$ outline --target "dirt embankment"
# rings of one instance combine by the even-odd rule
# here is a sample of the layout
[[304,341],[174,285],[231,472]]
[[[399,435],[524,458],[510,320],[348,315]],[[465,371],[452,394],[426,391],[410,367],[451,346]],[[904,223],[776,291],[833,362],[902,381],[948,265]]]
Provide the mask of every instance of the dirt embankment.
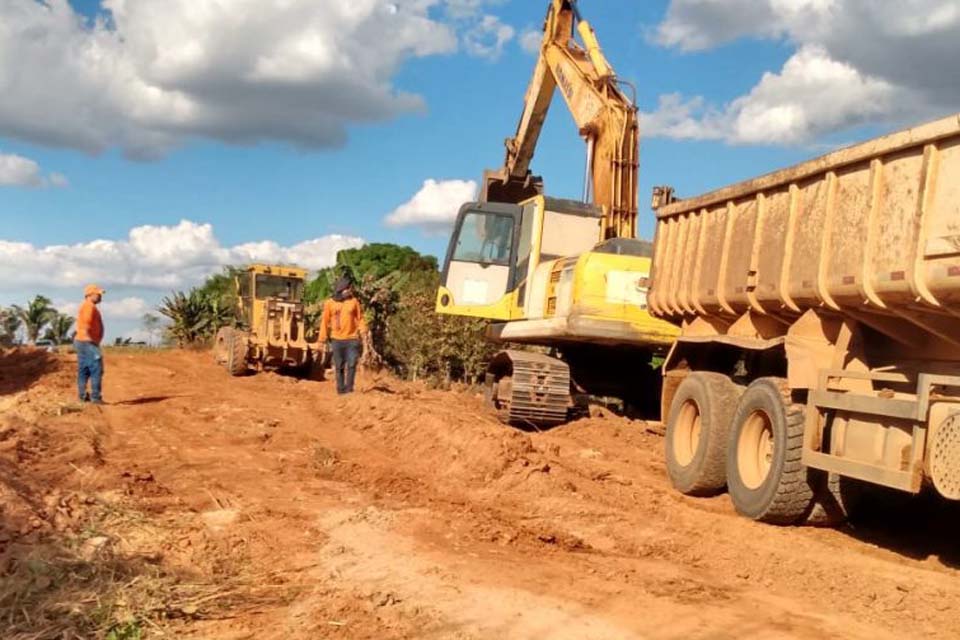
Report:
[[40,354],[0,355],[0,628],[2,637],[133,637],[258,638],[846,638],[959,637],[960,623],[952,611],[960,591],[955,511],[938,504],[895,514],[884,524],[854,529],[779,529],[735,517],[725,497],[698,501],[674,494],[665,479],[661,459],[662,440],[648,425],[611,416],[590,418],[542,434],[505,429],[490,418],[471,394],[434,391],[384,378],[360,380],[361,393],[338,398],[329,384],[265,375],[231,380],[202,353],[165,352],[107,355],[106,408],[74,407],[71,362],[50,360]]

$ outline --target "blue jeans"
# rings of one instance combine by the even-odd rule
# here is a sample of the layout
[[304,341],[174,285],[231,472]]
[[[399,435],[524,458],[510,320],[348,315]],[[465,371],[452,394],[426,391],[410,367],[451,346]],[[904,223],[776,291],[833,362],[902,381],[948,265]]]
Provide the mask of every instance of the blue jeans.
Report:
[[338,394],[353,393],[356,370],[362,349],[361,341],[357,339],[335,340],[330,341]]
[[74,345],[78,358],[78,392],[80,401],[84,401],[86,397],[86,390],[88,379],[90,383],[90,400],[96,402],[102,401],[101,388],[104,368],[101,350],[99,346],[91,342],[81,341],[75,341]]

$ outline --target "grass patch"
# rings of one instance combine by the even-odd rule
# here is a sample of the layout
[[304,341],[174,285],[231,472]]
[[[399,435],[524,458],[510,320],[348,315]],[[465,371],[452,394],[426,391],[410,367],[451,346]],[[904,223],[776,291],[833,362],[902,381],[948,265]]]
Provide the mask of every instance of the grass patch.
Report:
[[249,573],[246,564],[226,555],[218,565],[226,570],[213,576],[166,567],[163,556],[127,549],[122,536],[136,529],[153,541],[184,533],[174,529],[166,530],[155,527],[138,511],[106,503],[73,534],[31,545],[13,544],[0,558],[0,637],[4,640],[77,640],[100,637],[109,640],[138,640],[156,637],[174,638],[192,620],[211,620],[233,617],[247,610],[286,605],[295,598],[301,588],[280,575]]

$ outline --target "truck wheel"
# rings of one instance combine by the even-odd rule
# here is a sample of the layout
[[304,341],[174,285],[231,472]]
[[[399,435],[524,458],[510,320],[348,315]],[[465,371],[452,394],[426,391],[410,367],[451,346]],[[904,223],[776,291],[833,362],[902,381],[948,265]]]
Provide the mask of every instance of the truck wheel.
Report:
[[230,337],[233,333],[234,329],[230,327],[223,327],[218,330],[215,338],[213,352],[216,365],[226,365],[229,355],[229,343]]
[[236,331],[232,331],[228,340],[228,357],[226,363],[226,367],[231,376],[240,376],[247,373],[247,341],[246,337],[243,333]]
[[727,486],[734,505],[739,513],[756,520],[776,524],[796,524],[808,514],[815,493],[809,482],[807,469],[801,462],[804,422],[804,411],[802,405],[792,403],[786,382],[778,378],[760,378],[750,385],[741,398],[732,422],[732,431],[727,450]]
[[685,495],[702,496],[715,495],[723,490],[726,481],[725,456],[729,426],[742,388],[733,383],[728,376],[712,372],[695,372],[686,377],[680,384],[672,401],[666,429],[666,464],[669,477],[674,487]]

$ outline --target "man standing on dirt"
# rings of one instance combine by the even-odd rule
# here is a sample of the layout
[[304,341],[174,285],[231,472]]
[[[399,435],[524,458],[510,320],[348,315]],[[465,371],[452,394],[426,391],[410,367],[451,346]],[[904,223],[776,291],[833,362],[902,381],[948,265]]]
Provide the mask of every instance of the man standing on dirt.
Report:
[[324,303],[319,334],[320,341],[325,342],[329,339],[335,373],[338,394],[347,394],[353,392],[357,366],[362,350],[361,336],[367,329],[362,310],[358,301],[354,296],[351,282],[346,278],[341,278],[335,283],[333,296]]
[[[85,298],[78,311],[74,344],[78,359],[78,389],[80,401],[99,405],[103,404],[101,389],[104,366],[100,346],[104,333],[101,315],[97,307],[101,300],[104,290],[93,284],[85,286],[84,293]],[[90,384],[90,393],[86,392],[88,379]]]

